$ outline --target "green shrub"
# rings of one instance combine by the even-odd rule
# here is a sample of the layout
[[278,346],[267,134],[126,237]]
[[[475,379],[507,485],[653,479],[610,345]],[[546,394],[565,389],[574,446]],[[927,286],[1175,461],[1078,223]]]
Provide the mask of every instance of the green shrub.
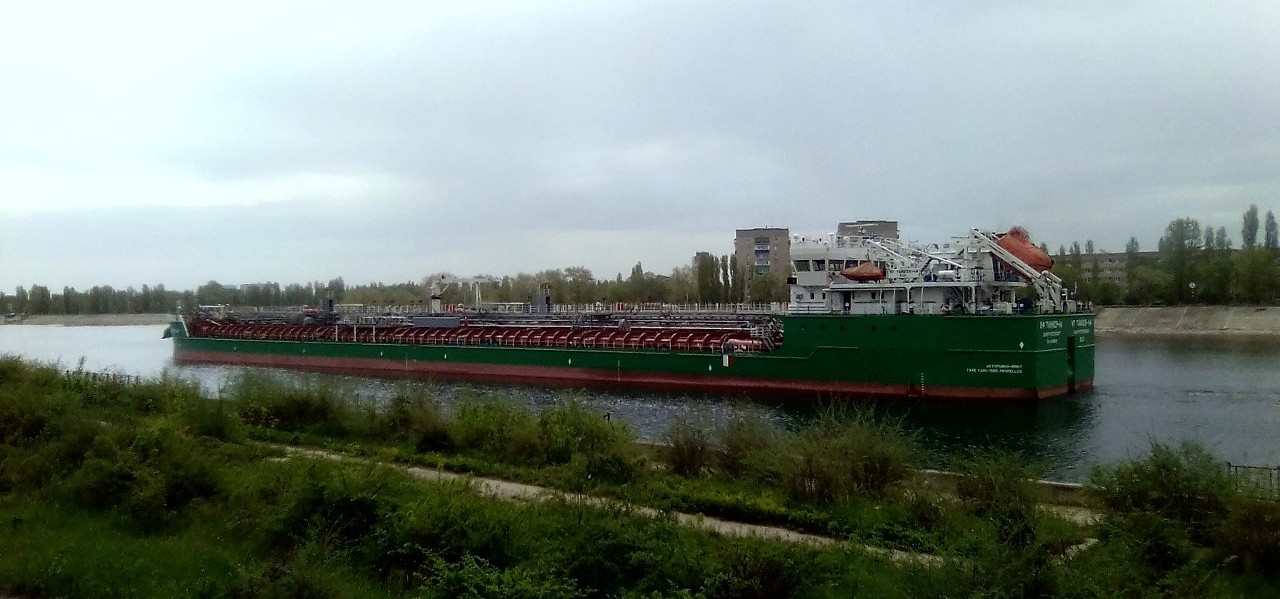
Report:
[[778,444],[779,435],[764,419],[753,413],[739,414],[717,429],[718,446],[717,461],[720,467],[727,475],[736,477],[745,475],[759,467],[757,463],[762,455]]
[[379,415],[378,424],[373,428],[389,438],[407,441],[413,444],[417,452],[447,451],[453,447],[453,442],[449,420],[445,415],[439,403],[421,394],[406,389],[402,389],[393,396],[386,409]]
[[816,422],[789,436],[771,452],[771,474],[794,499],[819,502],[834,501],[855,495],[882,496],[891,486],[907,478],[915,444],[895,425],[877,421],[871,413],[862,411],[849,414],[833,411],[827,413]]
[[208,399],[198,397],[180,403],[177,409],[180,419],[192,434],[230,442],[239,442],[245,437],[244,424],[234,408],[225,401]]
[[136,464],[121,459],[111,460],[91,456],[65,481],[65,488],[77,505],[93,509],[102,510],[113,508],[119,505],[132,489],[136,479]]
[[1195,547],[1180,523],[1153,512],[1130,512],[1112,519],[1109,523],[1108,535],[1126,543],[1134,549],[1136,554],[1157,578],[1189,563],[1193,557]]
[[1231,562],[1235,568],[1241,571],[1275,577],[1280,576],[1280,501],[1247,497],[1242,497],[1232,503],[1226,516],[1212,535],[1219,560]]
[[544,457],[537,423],[526,411],[508,402],[492,400],[470,400],[455,407],[453,438],[459,449],[508,463],[524,465],[537,465],[543,463]]
[[1150,512],[1188,526],[1194,540],[1206,541],[1209,532],[1226,513],[1230,501],[1236,494],[1234,481],[1223,465],[1197,443],[1185,442],[1176,448],[1154,441],[1148,458],[1123,463],[1110,467],[1096,467],[1092,473],[1093,491],[1109,509],[1119,513]]
[[144,530],[151,531],[173,521],[174,517],[196,498],[212,498],[221,492],[221,482],[213,460],[206,450],[178,429],[163,420],[134,430],[116,428],[96,436],[83,462],[65,481],[63,489],[77,505],[97,510],[119,508],[123,514]]
[[477,498],[466,484],[443,484],[415,488],[412,501],[402,501],[397,510],[385,514],[376,527],[368,536],[364,551],[368,565],[392,584],[405,585],[412,583],[415,576],[430,567],[434,556],[456,561],[469,553],[479,557],[499,568],[505,568],[529,559],[528,546],[539,541],[528,536],[529,516],[522,509],[496,501]]
[[270,559],[241,564],[238,579],[232,582],[227,590],[221,593],[208,593],[210,597],[223,596],[233,599],[298,599],[386,597],[388,593],[349,564],[344,553],[319,542],[309,541],[304,543],[294,552],[278,560]]
[[680,476],[693,477],[698,476],[711,467],[714,461],[715,454],[710,437],[706,430],[705,422],[693,422],[686,420],[678,420],[666,430],[662,438],[664,444],[660,453],[672,472]]
[[996,523],[998,540],[1002,543],[1024,548],[1034,541],[1039,521],[1038,505],[1043,500],[1043,493],[1033,479],[1034,474],[1018,453],[975,452],[957,466],[962,475],[957,482],[957,496],[976,514]]
[[356,420],[357,411],[351,400],[342,397],[339,389],[331,384],[311,384],[287,383],[266,374],[244,371],[220,389],[220,396],[235,406],[236,413],[245,424],[294,432],[310,432],[341,437],[352,432],[351,426]]
[[575,454],[625,452],[618,445],[634,445],[634,438],[625,424],[614,422],[597,412],[590,410],[579,400],[571,398],[539,412],[538,420],[539,440],[543,447],[546,462],[551,464],[568,463]]
[[62,392],[50,392],[40,388],[29,388],[15,381],[7,384],[0,391],[0,439],[10,446],[27,447],[39,445],[57,437],[69,413],[76,409],[74,398]]
[[632,432],[624,423],[614,422],[602,415],[587,408],[574,397],[566,401],[541,411],[538,418],[539,441],[546,464],[568,464],[579,488],[589,481],[598,481],[620,483],[635,479],[643,470],[643,459]]
[[764,599],[793,596],[796,589],[816,574],[805,567],[813,562],[800,558],[793,548],[774,544],[763,544],[749,549],[739,544],[734,544],[730,552],[721,558],[721,567],[705,580],[700,595],[707,597],[755,598]]
[[418,597],[425,599],[484,599],[500,597],[514,599],[570,599],[587,596],[585,592],[578,589],[572,580],[563,579],[550,572],[543,572],[520,566],[504,570],[494,567],[485,560],[466,553],[457,562],[449,562],[436,555],[431,556],[429,571],[422,576],[422,588]]
[[372,467],[346,468],[333,468],[328,465],[310,465],[286,492],[261,532],[270,547],[292,549],[313,542],[340,549],[354,548],[377,526],[388,509],[388,487],[395,476]]

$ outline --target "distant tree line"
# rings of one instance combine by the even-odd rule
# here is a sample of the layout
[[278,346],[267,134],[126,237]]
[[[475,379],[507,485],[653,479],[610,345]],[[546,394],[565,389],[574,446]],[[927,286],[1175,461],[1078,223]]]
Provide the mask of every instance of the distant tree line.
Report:
[[[12,295],[0,291],[0,307],[7,312],[38,315],[65,314],[69,315],[171,313],[181,306],[222,304],[271,307],[319,305],[329,298],[338,303],[354,303],[379,306],[424,304],[433,293],[439,293],[445,303],[470,304],[475,296],[470,284],[458,284],[450,273],[437,273],[418,282],[348,286],[341,277],[327,281],[283,285],[273,282],[239,285],[224,285],[212,280],[192,290],[172,291],[161,285],[115,289],[110,286],[97,286],[83,292],[67,286],[58,294],[43,285],[19,286]],[[597,279],[589,269],[580,266],[500,277],[473,277],[491,280],[478,285],[485,302],[533,302],[542,283],[551,284],[554,302],[563,304],[666,303],[784,302],[788,293],[784,279],[772,273],[749,274],[737,264],[736,257],[699,253],[692,265],[675,268],[668,276],[645,271],[638,261],[625,279],[620,273],[614,280]]]
[[[1240,249],[1235,249],[1224,227],[1204,227],[1190,216],[1170,221],[1154,255],[1142,252],[1135,237],[1125,247],[1125,285],[1099,279],[1100,259],[1092,240],[1059,247],[1054,270],[1081,299],[1104,305],[1275,303],[1280,287],[1280,233],[1271,210],[1261,220],[1255,205],[1243,214]],[[98,285],[84,292],[65,286],[59,294],[42,285],[19,286],[12,295],[0,291],[0,309],[18,314],[120,314],[173,313],[179,305],[218,304],[271,307],[320,305],[326,300],[379,306],[424,304],[433,293],[439,293],[444,303],[469,305],[475,296],[471,284],[458,284],[449,273],[438,273],[417,282],[347,286],[341,277],[327,281],[283,285],[273,282],[232,286],[210,281],[193,290],[171,291],[162,284],[121,289]],[[675,267],[668,276],[649,272],[638,261],[625,279],[620,272],[613,280],[596,278],[590,270],[581,266],[489,278],[477,284],[485,302],[533,302],[542,283],[551,284],[554,302],[564,304],[786,302],[788,293],[784,278],[772,273],[751,273],[731,255],[721,256],[699,251],[691,265]]]
[[85,315],[90,314],[143,314],[173,312],[180,301],[190,303],[195,295],[190,291],[168,291],[162,283],[152,287],[144,284],[140,290],[131,286],[124,289],[116,289],[108,285],[93,287],[86,291],[79,291],[71,287],[64,287],[60,293],[52,292],[47,286],[33,284],[30,289],[18,286],[13,294],[0,293],[0,307],[9,313],[49,315],[54,314]]
[[1142,252],[1136,239],[1131,237],[1125,248],[1125,285],[1100,279],[1100,257],[1094,250],[1093,241],[1087,241],[1082,250],[1080,242],[1059,248],[1054,270],[1083,299],[1103,305],[1200,304],[1275,304],[1280,290],[1280,231],[1273,213],[1268,210],[1264,220],[1260,219],[1257,206],[1253,204],[1243,215],[1241,232],[1242,248],[1235,249],[1225,227],[1203,227],[1196,219],[1189,217],[1179,218],[1169,223],[1154,253]]

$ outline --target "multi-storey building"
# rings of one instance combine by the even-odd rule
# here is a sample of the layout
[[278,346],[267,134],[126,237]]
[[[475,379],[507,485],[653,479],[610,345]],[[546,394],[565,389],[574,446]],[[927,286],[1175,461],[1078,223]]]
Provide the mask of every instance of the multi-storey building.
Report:
[[754,228],[737,230],[735,238],[735,255],[741,268],[750,275],[767,273],[771,272],[785,278],[791,274],[790,259],[790,237],[789,230],[785,228]]
[[874,236],[884,238],[899,239],[898,221],[878,220],[859,220],[849,222],[842,222],[838,224],[836,233],[837,237],[856,236]]
[[[1126,253],[1106,253],[1082,254],[1079,258],[1079,272],[1084,281],[1089,282],[1099,281],[1113,283],[1123,288],[1127,283],[1127,276],[1128,258]],[[1137,257],[1141,259],[1156,262],[1161,259],[1161,253],[1154,251],[1138,252]],[[1074,259],[1070,256],[1055,256],[1055,260],[1061,261],[1070,266]]]

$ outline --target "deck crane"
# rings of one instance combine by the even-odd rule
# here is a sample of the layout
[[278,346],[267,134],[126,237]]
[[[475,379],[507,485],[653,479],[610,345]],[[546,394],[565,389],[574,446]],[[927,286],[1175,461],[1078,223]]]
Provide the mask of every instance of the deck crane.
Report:
[[442,274],[437,277],[433,277],[430,286],[430,304],[432,312],[442,312],[442,293],[451,286],[456,285],[461,288],[470,285],[474,298],[473,309],[480,311],[482,304],[481,285],[485,283],[499,283],[500,279],[487,275],[480,275],[473,277],[457,277],[447,274]]

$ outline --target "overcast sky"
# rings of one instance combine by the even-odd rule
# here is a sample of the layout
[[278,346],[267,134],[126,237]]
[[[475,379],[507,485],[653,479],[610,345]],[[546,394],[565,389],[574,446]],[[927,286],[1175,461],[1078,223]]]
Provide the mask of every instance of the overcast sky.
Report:
[[433,272],[503,275],[580,265],[607,279],[637,263],[663,275],[701,250],[730,254],[735,229],[778,225],[800,234],[828,233],[843,219],[898,219],[906,239],[941,242],[970,228],[1001,229],[1020,224],[1052,247],[1093,238],[1099,250],[1121,251],[1131,235],[1150,250],[1170,220],[1187,215],[1240,239],[1241,214],[1252,204],[1280,212],[1280,2],[1066,1],[773,2],[665,1],[254,2],[7,2],[0,21],[0,289],[11,293],[16,285],[192,288],[211,279],[230,284],[344,279],[350,284],[415,281]]

